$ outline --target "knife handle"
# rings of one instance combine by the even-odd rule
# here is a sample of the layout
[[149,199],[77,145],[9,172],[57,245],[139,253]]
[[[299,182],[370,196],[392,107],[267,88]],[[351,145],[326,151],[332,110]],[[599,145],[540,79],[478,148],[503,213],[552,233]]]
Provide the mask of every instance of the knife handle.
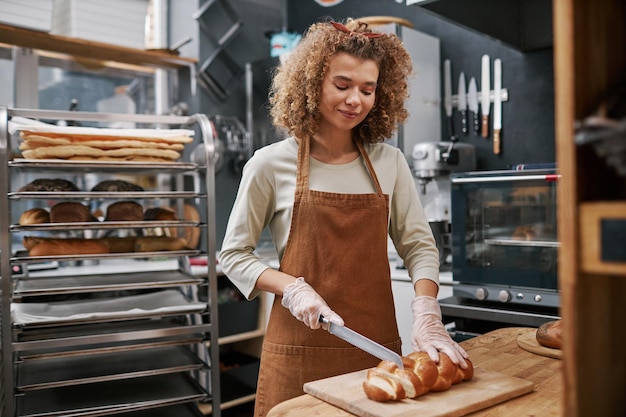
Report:
[[493,151],[496,155],[500,154],[501,148],[500,129],[495,129],[493,133]]
[[481,125],[479,117],[478,112],[474,112],[473,117],[474,132],[477,136],[480,133],[481,129]]
[[465,110],[461,110],[460,113],[461,115],[462,131],[465,135],[468,135],[467,116],[467,111]]
[[487,115],[483,115],[482,118],[482,132],[481,136],[485,138],[488,138],[489,134],[489,116]]

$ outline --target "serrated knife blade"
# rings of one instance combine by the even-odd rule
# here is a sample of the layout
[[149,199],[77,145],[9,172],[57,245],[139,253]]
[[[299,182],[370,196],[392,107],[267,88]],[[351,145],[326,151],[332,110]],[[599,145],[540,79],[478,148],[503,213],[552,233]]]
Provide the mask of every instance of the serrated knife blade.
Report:
[[382,360],[386,360],[394,362],[400,369],[404,368],[401,356],[395,352],[376,342],[344,326],[340,326],[331,322],[326,318],[320,315],[320,322],[328,325],[328,332],[338,337],[372,355]]

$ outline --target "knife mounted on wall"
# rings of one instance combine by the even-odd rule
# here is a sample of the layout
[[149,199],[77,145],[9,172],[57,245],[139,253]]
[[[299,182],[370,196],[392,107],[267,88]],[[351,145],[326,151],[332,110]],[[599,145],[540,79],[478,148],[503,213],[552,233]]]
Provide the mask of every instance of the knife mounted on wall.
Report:
[[490,59],[488,55],[482,55],[481,72],[481,102],[482,124],[482,131],[481,136],[485,138],[489,137],[489,123],[490,101]]
[[495,155],[500,154],[501,150],[501,139],[500,137],[502,125],[502,101],[501,97],[502,89],[502,76],[501,59],[494,59],[494,101],[493,124],[493,151]]
[[453,116],[452,97],[451,65],[450,60],[446,59],[444,62],[444,107],[446,115],[449,121],[450,135],[450,140],[454,142],[458,139],[455,133]]
[[457,103],[459,111],[461,115],[462,131],[465,135],[468,135],[467,107],[467,96],[465,76],[462,71],[459,76],[458,85],[457,97],[458,99]]
[[469,82],[467,100],[468,98],[468,107],[470,112],[472,112],[473,125],[474,133],[479,136],[480,133],[480,117],[478,112],[479,107],[478,102],[478,94],[476,81],[474,77],[472,77]]

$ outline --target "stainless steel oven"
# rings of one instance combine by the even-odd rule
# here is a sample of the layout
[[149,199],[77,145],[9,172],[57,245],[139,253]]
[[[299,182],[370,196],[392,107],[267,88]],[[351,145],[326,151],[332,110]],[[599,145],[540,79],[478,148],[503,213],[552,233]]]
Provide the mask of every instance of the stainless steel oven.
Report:
[[[452,298],[441,301],[443,315],[455,319],[457,326],[471,333],[481,333],[477,322],[490,322],[494,328],[501,324],[535,326],[558,316],[560,302],[557,275],[558,252],[556,196],[559,175],[555,169],[516,170],[458,173],[451,175],[451,202],[452,268],[455,284]],[[476,329],[469,329],[468,323],[472,323]]]

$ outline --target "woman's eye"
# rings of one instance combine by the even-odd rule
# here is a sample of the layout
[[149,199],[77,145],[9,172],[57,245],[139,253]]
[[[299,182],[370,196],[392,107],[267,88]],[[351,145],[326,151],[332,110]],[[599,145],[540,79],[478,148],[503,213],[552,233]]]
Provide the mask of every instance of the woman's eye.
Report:
[[347,86],[343,86],[337,85],[336,88],[342,91],[346,90],[348,88]]

